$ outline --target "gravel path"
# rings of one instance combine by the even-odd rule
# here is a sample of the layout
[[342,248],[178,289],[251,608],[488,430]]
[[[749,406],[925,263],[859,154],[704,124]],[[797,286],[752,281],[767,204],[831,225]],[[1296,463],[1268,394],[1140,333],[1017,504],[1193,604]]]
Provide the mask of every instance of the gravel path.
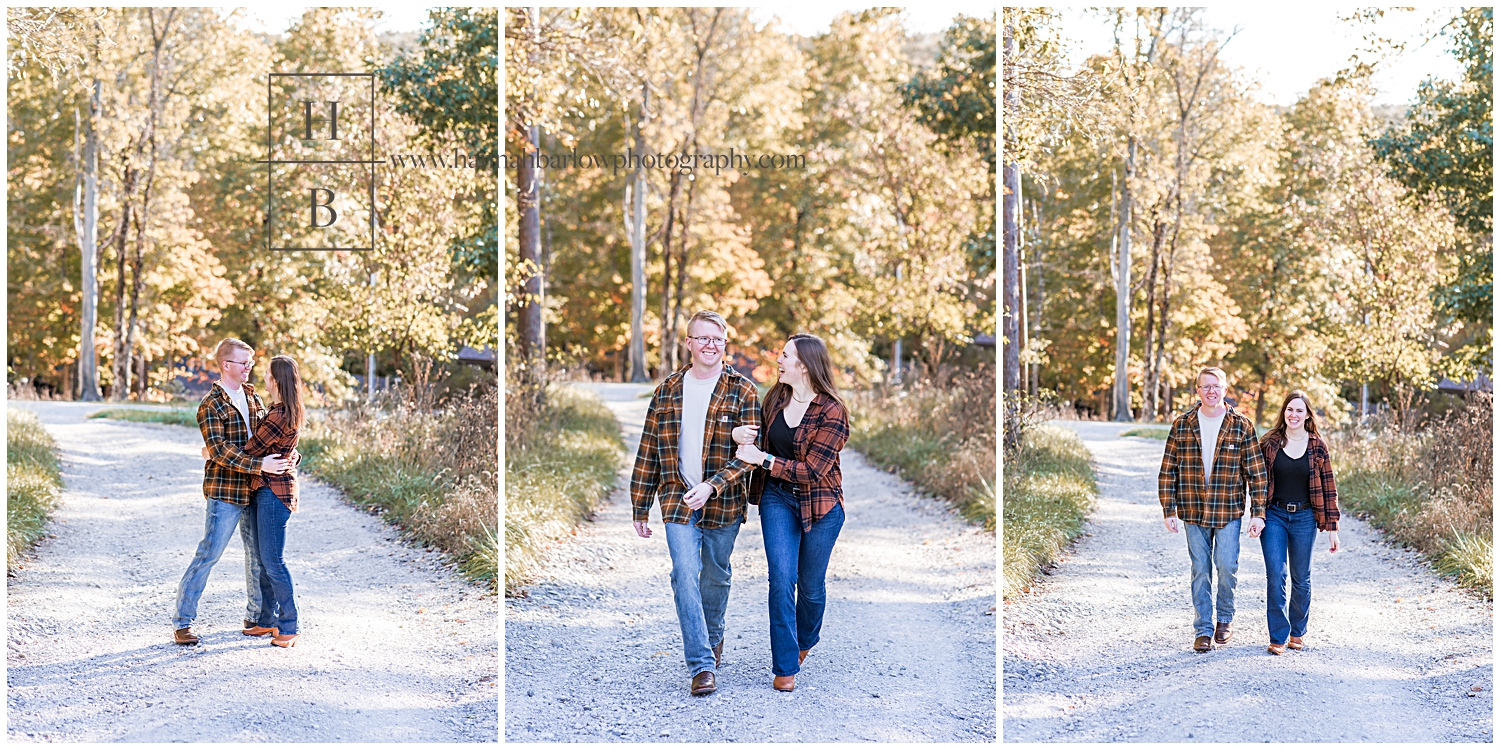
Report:
[[436,555],[404,546],[382,522],[343,503],[338,492],[314,481],[304,481],[300,507],[289,523],[286,555],[296,584],[303,638],[291,650],[239,634],[245,601],[242,550],[237,533],[211,575],[194,628],[203,640],[197,648],[174,645],[170,620],[178,582],[203,534],[204,516],[199,432],[187,427],[82,419],[99,405],[13,401],[11,405],[36,411],[59,444],[66,486],[51,538],[8,586],[8,739],[12,741],[153,742],[192,741],[353,741],[498,742],[497,598],[453,575]]
[[1330,556],[1326,534],[1320,532],[1314,552],[1312,613],[1304,651],[1275,656],[1266,652],[1265,575],[1259,541],[1242,535],[1234,635],[1228,645],[1205,655],[1193,652],[1186,541],[1164,529],[1155,485],[1164,441],[1121,437],[1119,423],[1063,423],[1078,432],[1095,458],[1102,498],[1085,534],[1050,576],[1004,608],[1004,737],[1006,741],[1492,742],[1492,605],[1431,574],[1414,555],[1388,546],[1370,526],[1346,513],[1340,522],[1340,550]]
[[[848,518],[831,560],[822,643],[809,655],[792,694],[771,689],[766,567],[757,514],[752,508],[738,536],[733,558],[734,578],[726,619],[726,644],[716,693],[698,699],[690,696],[669,580],[670,564],[658,509],[652,513],[653,538],[641,539],[633,532],[628,494],[618,490],[595,519],[550,552],[545,575],[524,598],[506,600],[506,741],[894,741],[993,742],[996,736],[995,650],[995,535],[971,527],[933,501],[921,499],[901,480],[869,466],[857,453],[842,454]],[[648,402],[638,385],[588,384],[603,396],[625,425],[632,459]]]

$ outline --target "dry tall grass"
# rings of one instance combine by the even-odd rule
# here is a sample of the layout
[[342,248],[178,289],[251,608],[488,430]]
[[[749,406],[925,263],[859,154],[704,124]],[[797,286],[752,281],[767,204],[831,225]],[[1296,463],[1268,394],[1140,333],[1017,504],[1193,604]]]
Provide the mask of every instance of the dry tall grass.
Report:
[[[544,390],[544,398],[524,402],[524,431],[507,422],[505,547],[506,551],[505,589],[508,596],[516,594],[535,576],[547,547],[576,530],[580,521],[590,516],[615,485],[624,450],[618,424],[612,412],[597,396],[574,388],[557,386]],[[508,400],[507,419],[513,414]]]
[[1488,597],[1492,596],[1492,399],[1487,393],[1470,397],[1462,407],[1428,422],[1425,432],[1387,420],[1329,436],[1342,503],[1367,517],[1397,540],[1424,553],[1440,571]]
[[353,503],[377,511],[416,541],[434,545],[450,555],[468,578],[497,587],[499,560],[498,521],[498,387],[484,383],[438,402],[431,387],[398,388],[380,395],[373,406],[363,405],[321,416],[310,423],[299,447],[311,472],[343,489]]
[[996,497],[996,474],[995,371],[992,365],[973,370],[952,370],[919,377],[905,390],[876,390],[855,394],[850,398],[852,445],[876,465],[897,472],[926,491],[948,500],[964,517],[991,530],[995,529]]

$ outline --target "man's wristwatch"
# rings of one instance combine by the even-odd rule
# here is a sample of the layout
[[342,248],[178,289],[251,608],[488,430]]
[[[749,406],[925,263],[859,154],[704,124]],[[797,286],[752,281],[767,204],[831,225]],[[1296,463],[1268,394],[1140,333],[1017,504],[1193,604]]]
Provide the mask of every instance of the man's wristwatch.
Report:
[[761,463],[762,467],[763,468],[769,471],[772,467],[774,460],[774,456],[767,454],[763,459]]

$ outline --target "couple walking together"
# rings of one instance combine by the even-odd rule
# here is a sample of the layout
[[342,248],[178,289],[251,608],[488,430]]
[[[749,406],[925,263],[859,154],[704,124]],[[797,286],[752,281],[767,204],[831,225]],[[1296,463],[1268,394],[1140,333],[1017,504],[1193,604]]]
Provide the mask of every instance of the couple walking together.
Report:
[[287,520],[297,508],[298,494],[295,465],[300,457],[294,452],[305,417],[298,364],[289,356],[272,357],[267,374],[267,391],[275,400],[268,410],[249,381],[254,364],[252,347],[237,339],[226,338],[217,345],[214,356],[222,376],[201,401],[196,418],[205,443],[202,452],[205,461],[203,491],[206,503],[205,534],[179,584],[173,621],[175,644],[194,645],[201,639],[190,630],[209,575],[238,526],[245,551],[247,607],[242,634],[250,636],[271,635],[274,646],[293,647],[298,639],[298,620],[291,577],[283,558]]
[[635,530],[642,539],[653,535],[647,523],[652,502],[659,500],[672,567],[671,581],[692,695],[714,693],[725,638],[724,619],[731,583],[731,553],[748,504],[757,504],[769,571],[769,609],[773,689],[791,692],[802,662],[818,642],[825,606],[825,575],[833,547],[844,522],[839,454],[849,436],[848,413],[834,386],[831,359],[821,338],[800,333],[789,338],[778,358],[779,378],[760,403],[754,382],[722,364],[728,335],[727,322],[717,312],[699,311],[687,323],[687,345],[693,357],[690,366],[667,377],[652,395],[630,485]]
[[[1207,652],[1231,640],[1241,523],[1247,490],[1250,498],[1249,537],[1260,539],[1266,568],[1269,653],[1280,655],[1287,648],[1301,650],[1308,625],[1311,594],[1310,562],[1318,531],[1328,531],[1330,553],[1338,551],[1337,523],[1340,516],[1329,448],[1320,435],[1310,400],[1303,391],[1293,390],[1286,396],[1275,426],[1258,440],[1253,422],[1224,402],[1228,376],[1220,368],[1206,367],[1198,374],[1196,386],[1200,400],[1174,420],[1167,439],[1158,482],[1165,526],[1171,533],[1185,532],[1189,549],[1196,652]],[[1211,594],[1213,573],[1218,574],[1216,597]]]

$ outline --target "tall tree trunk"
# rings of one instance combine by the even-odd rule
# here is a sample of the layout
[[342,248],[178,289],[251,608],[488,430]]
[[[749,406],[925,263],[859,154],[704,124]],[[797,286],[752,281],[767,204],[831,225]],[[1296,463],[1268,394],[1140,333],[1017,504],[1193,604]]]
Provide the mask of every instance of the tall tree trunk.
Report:
[[[1003,166],[1002,229],[1002,331],[1003,369],[1002,382],[1005,393],[1014,394],[1021,386],[1019,348],[1021,337],[1019,327],[1019,211],[1021,196],[1020,169],[1013,152]],[[1012,28],[1007,24],[1004,29],[1004,55],[1007,61],[1016,60],[1017,48]],[[1007,109],[1014,111],[1020,107],[1019,92],[1012,90],[1005,92]],[[1007,141],[1013,144],[1016,140],[1012,125],[1007,124]]]
[[531,273],[523,285],[524,296],[519,313],[522,353],[529,361],[533,370],[539,373],[545,362],[545,345],[542,315],[542,265],[540,235],[540,190],[541,170],[539,164],[539,140],[538,126],[528,125],[527,130],[527,149],[531,152],[522,156],[517,172],[520,223],[518,228],[519,254],[523,264],[527,264]]
[[112,356],[112,381],[109,401],[121,401],[128,391],[130,375],[125,325],[127,306],[126,291],[128,230],[133,220],[133,196],[136,171],[130,163],[128,153],[124,156],[123,178],[121,188],[122,215],[114,237],[117,264],[114,324],[114,342]]
[[1130,307],[1131,295],[1130,275],[1131,261],[1132,194],[1131,185],[1135,173],[1136,139],[1132,134],[1128,139],[1125,172],[1121,194],[1121,221],[1118,264],[1116,313],[1117,335],[1111,419],[1115,421],[1132,421],[1128,373],[1128,357],[1131,334]]
[[148,121],[136,152],[142,151],[145,144],[150,146],[140,208],[135,220],[136,232],[132,262],[132,279],[124,350],[127,376],[126,385],[126,397],[133,390],[144,392],[144,382],[140,382],[138,388],[132,389],[128,378],[138,327],[140,297],[143,285],[143,267],[155,170],[159,156],[156,131],[163,106],[161,60],[163,46],[177,11],[174,7],[168,11],[161,28],[157,28],[155,8],[147,10],[153,41],[153,48],[148,99]]
[[678,203],[683,177],[677,169],[671,174],[661,242],[663,259],[663,269],[661,299],[661,318],[663,331],[661,339],[660,354],[663,369],[667,371],[675,371],[677,367],[675,327],[671,320],[671,310],[674,244],[674,238],[677,225]]
[[642,80],[642,97],[636,126],[634,150],[638,157],[633,182],[633,202],[630,232],[631,252],[630,256],[632,289],[631,300],[630,382],[641,383],[650,381],[645,364],[644,317],[646,301],[645,274],[645,204],[646,182],[643,160],[645,145],[643,130],[648,116],[649,98],[649,83]]
[[1157,294],[1157,275],[1164,238],[1165,226],[1157,213],[1153,212],[1152,223],[1152,243],[1148,268],[1145,284],[1148,296],[1146,310],[1144,351],[1145,369],[1142,386],[1143,404],[1142,419],[1149,421],[1155,418],[1158,412],[1159,361],[1152,357],[1153,347],[1159,346],[1160,341],[1155,335],[1154,323]]
[[696,189],[696,181],[690,181],[687,191],[687,197],[682,210],[682,229],[676,268],[677,278],[674,286],[672,311],[670,317],[670,331],[674,341],[673,358],[674,367],[682,366],[684,348],[682,337],[678,335],[678,324],[682,320],[689,253],[688,247],[691,216]]
[[[99,386],[95,342],[99,288],[97,267],[99,254],[98,239],[98,158],[99,146],[95,123],[100,115],[102,82],[96,79],[93,83],[89,104],[89,114],[84,126],[82,157],[79,166],[81,185],[75,191],[75,225],[81,257],[81,280],[82,300],[77,398],[81,401],[98,401],[103,398]],[[75,108],[75,129],[80,118]]]
[[[523,155],[517,170],[517,183],[519,220],[518,233],[519,253],[522,263],[529,264],[532,274],[523,285],[524,298],[518,314],[522,354],[529,362],[528,373],[539,381],[543,375],[545,366],[545,335],[543,318],[542,281],[542,264],[540,234],[540,183],[542,172],[538,162],[540,155],[540,139],[539,126],[529,123],[525,126],[526,148],[531,153]],[[535,49],[540,47],[540,8],[531,8],[528,17]],[[532,62],[537,64],[537,53],[533,52]]]

